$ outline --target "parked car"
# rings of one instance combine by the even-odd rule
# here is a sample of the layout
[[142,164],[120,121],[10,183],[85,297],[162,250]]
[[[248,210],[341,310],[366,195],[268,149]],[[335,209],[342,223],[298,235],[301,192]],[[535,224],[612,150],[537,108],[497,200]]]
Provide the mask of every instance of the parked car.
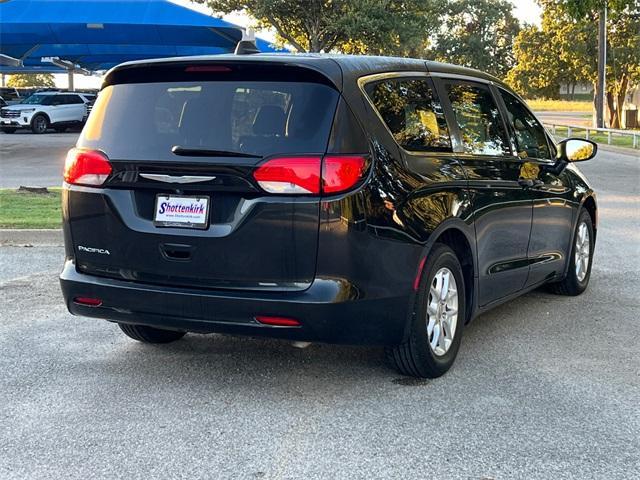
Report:
[[465,325],[482,312],[544,285],[562,295],[578,295],[588,288],[597,229],[597,207],[594,192],[574,163],[594,157],[596,144],[573,138],[555,144],[523,100],[498,79],[475,70],[421,60],[369,57],[260,54],[216,56],[126,63],[110,71],[76,148],[69,152],[64,173],[63,206],[66,261],[60,278],[66,304],[70,313],[116,321],[127,336],[145,343],[165,343],[180,339],[187,332],[214,332],[283,338],[295,341],[385,345],[390,361],[405,375],[437,378],[454,363]]
[[0,107],[3,107],[7,105],[7,103],[4,99],[4,98],[0,96]]
[[20,128],[29,128],[34,133],[45,133],[50,127],[59,132],[63,132],[68,128],[75,125],[81,125],[87,118],[87,105],[91,102],[83,94],[58,92],[42,92],[32,94],[17,104],[8,106],[0,109],[0,130],[5,133],[13,133]]
[[21,96],[19,92],[16,88],[10,87],[0,87],[0,94],[7,104],[15,103],[21,100]]

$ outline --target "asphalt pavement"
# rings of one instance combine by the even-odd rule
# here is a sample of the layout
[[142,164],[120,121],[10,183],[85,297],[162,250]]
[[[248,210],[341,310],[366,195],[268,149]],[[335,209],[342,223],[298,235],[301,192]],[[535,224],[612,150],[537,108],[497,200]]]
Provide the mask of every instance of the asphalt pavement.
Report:
[[57,281],[64,251],[59,247],[0,247],[0,479],[172,478],[197,479],[348,479],[635,479],[640,471],[640,160],[639,156],[604,152],[581,167],[599,193],[600,223],[591,286],[581,297],[568,298],[536,291],[481,316],[465,329],[458,361],[445,377],[429,381],[410,380],[385,366],[381,348],[314,345],[300,351],[285,342],[214,335],[187,335],[182,341],[164,346],[145,346],[125,337],[113,323],[68,315],[63,304]]
[[545,124],[553,124],[577,126],[592,126],[592,114],[588,112],[578,112],[556,111],[546,111],[544,112],[536,112],[537,117]]
[[79,135],[79,132],[34,134],[25,130],[19,130],[12,134],[0,133],[0,188],[16,188],[22,185],[27,186],[60,186],[62,182],[62,175],[66,154],[75,144]]

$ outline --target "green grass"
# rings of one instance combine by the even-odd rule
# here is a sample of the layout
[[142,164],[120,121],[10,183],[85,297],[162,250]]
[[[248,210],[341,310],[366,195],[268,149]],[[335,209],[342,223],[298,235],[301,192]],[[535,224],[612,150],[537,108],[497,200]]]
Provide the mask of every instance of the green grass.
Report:
[[31,228],[52,229],[61,228],[61,188],[51,188],[47,194],[26,193],[18,192],[13,189],[0,189],[0,228],[25,229]]
[[[633,148],[633,138],[629,135],[621,135],[613,133],[612,136],[611,145],[620,147]],[[608,138],[606,133],[598,133],[591,131],[588,139],[600,144],[607,144],[607,140]],[[568,128],[566,127],[557,126],[555,136],[559,139],[567,138]],[[573,128],[572,131],[571,137],[582,138],[586,138],[586,130]],[[636,149],[640,149],[640,141],[639,139]],[[549,130],[553,133],[553,132],[549,126]]]
[[548,111],[575,112],[579,112],[592,113],[593,109],[593,105],[592,101],[574,101],[562,100],[540,99],[527,100],[527,103],[532,110],[537,112]]

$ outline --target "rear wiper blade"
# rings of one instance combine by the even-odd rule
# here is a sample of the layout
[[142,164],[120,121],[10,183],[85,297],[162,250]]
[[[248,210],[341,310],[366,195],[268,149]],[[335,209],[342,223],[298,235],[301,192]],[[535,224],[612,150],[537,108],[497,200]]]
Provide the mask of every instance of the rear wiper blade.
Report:
[[178,145],[174,145],[171,150],[173,154],[181,156],[210,157],[228,157],[251,158],[263,158],[260,156],[239,152],[221,150],[207,149],[183,147]]

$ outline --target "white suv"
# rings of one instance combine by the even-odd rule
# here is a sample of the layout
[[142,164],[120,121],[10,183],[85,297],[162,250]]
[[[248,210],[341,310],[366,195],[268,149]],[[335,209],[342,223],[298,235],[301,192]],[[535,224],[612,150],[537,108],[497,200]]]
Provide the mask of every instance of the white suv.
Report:
[[33,94],[17,104],[7,106],[0,109],[0,130],[5,133],[13,133],[19,128],[29,128],[35,133],[43,133],[52,128],[59,132],[64,132],[69,126],[82,124],[86,119],[92,103],[90,98],[80,93],[43,92]]

